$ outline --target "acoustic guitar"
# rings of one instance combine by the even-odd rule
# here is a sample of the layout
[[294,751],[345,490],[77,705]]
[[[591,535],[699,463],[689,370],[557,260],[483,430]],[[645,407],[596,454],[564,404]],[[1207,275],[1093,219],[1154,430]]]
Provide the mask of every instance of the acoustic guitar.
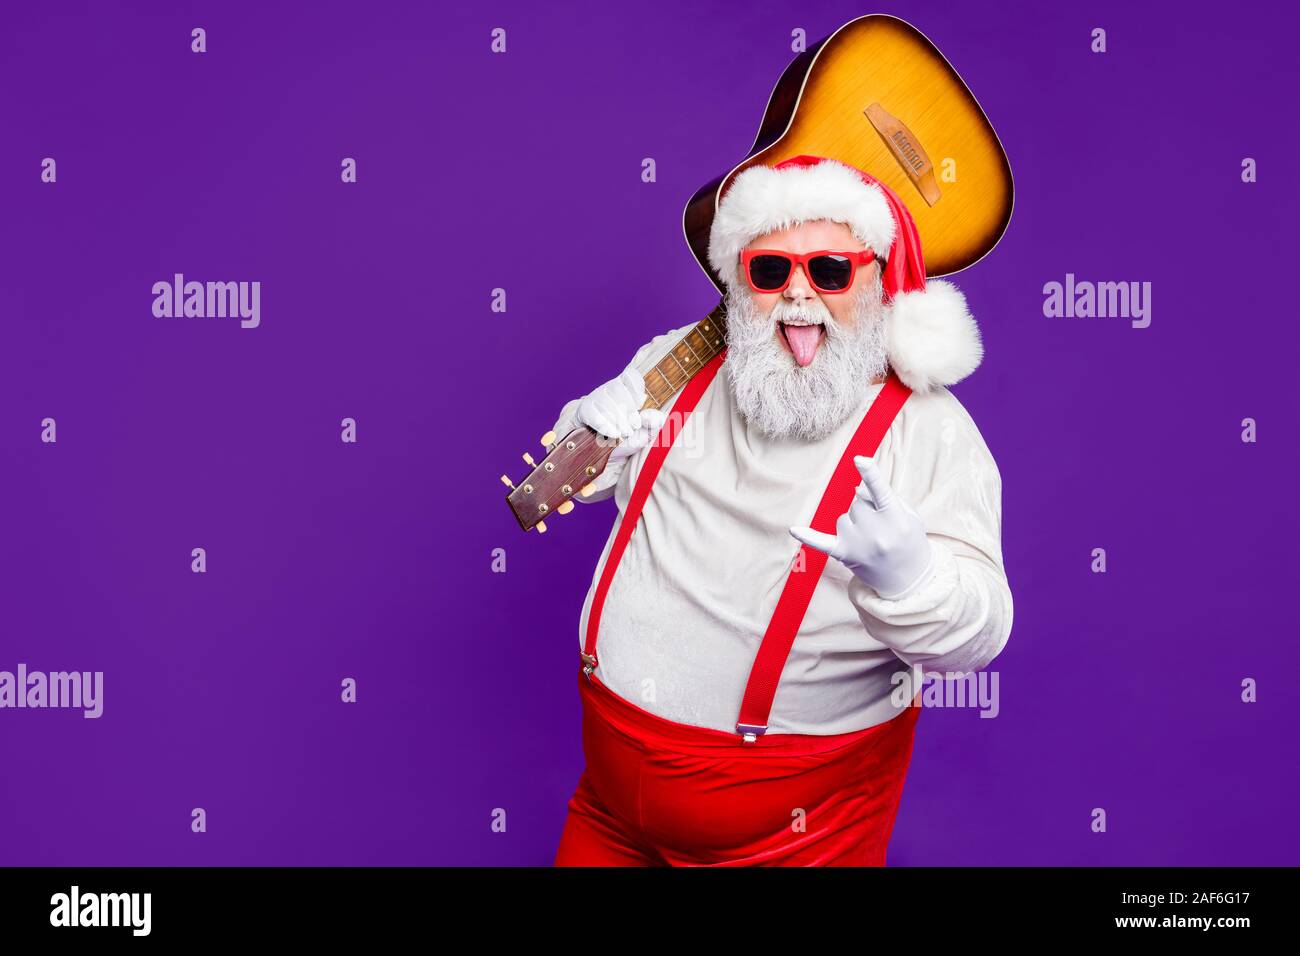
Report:
[[[754,164],[772,165],[801,154],[831,157],[868,172],[889,186],[908,206],[920,235],[929,277],[949,275],[972,265],[992,250],[1007,229],[1013,206],[1013,181],[1005,151],[981,107],[960,76],[929,39],[905,21],[889,15],[868,15],[853,20],[800,54],[785,68],[770,97],[754,145],[741,163],[696,191],[683,213],[683,234],[699,266],[725,297],[725,284],[707,263],[708,236],[721,197],[738,174]],[[588,427],[578,427],[560,438],[550,431],[540,440],[547,453],[539,463],[527,452],[522,456],[532,470],[516,484],[503,474],[509,506],[524,530],[546,531],[545,518],[571,511],[575,495],[588,494],[618,442],[604,438]],[[646,376],[646,408],[662,408],[726,343],[725,304],[720,302]]]

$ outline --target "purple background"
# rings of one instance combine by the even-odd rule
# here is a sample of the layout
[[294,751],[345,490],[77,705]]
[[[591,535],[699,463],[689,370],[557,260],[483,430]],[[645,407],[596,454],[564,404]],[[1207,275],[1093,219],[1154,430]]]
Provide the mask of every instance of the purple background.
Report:
[[[549,864],[581,765],[575,631],[585,588],[615,513],[611,502],[556,520],[546,537],[523,536],[503,503],[502,471],[517,477],[562,403],[614,375],[644,340],[702,317],[718,300],[680,237],[680,213],[694,189],[744,158],[797,26],[814,42],[870,7],[749,3],[490,5],[71,4],[9,7],[0,40],[1,347],[0,352],[0,669],[105,671],[104,717],[66,710],[0,710],[0,864]],[[1018,190],[1010,231],[993,255],[958,277],[986,337],[985,365],[954,391],[979,424],[1004,476],[1004,556],[1016,603],[1013,633],[1000,659],[1001,716],[938,710],[922,714],[890,864],[1294,864],[1297,860],[1295,390],[1288,384],[1298,339],[1288,288],[1296,213],[1293,19],[1258,6],[1236,20],[1216,6],[883,4],[928,34],[973,88],[1009,151]],[[178,271],[193,279],[262,281],[262,327],[151,316],[151,284]],[[1152,324],[1042,316],[1042,285],[1069,272],[1081,279],[1152,281]],[[508,54],[489,54],[489,30],[508,29]],[[359,444],[339,442],[342,417],[358,419]],[[341,157],[358,159],[359,183],[340,183]],[[1109,53],[1089,52],[1092,27],[1108,29]],[[43,156],[57,158],[58,184],[38,181]],[[1109,833],[1090,833],[1091,808],[1108,810]],[[359,703],[338,701],[345,676],[359,680]],[[208,53],[190,53],[191,27],[208,30]],[[1089,572],[1092,548],[1107,548],[1109,573]],[[1239,702],[1242,678],[1259,681],[1259,703]],[[1259,160],[1259,183],[1239,181],[1244,156]],[[38,440],[43,417],[58,419],[58,444]],[[190,573],[193,547],[208,549],[208,574]],[[642,157],[657,159],[658,183],[639,182]],[[190,832],[191,808],[208,810],[208,833]],[[1259,421],[1256,445],[1238,438],[1245,416]],[[508,574],[489,571],[496,547],[508,549]],[[508,313],[489,311],[496,286],[508,290]],[[494,807],[508,811],[507,833],[490,832]]]

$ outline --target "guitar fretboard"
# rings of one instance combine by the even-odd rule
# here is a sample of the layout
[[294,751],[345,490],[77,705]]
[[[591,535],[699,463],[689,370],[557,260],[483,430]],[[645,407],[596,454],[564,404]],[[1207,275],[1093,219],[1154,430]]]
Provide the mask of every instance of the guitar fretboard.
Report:
[[713,312],[689,331],[645,377],[647,395],[645,407],[662,408],[685,384],[726,346],[726,326],[725,307],[720,304]]

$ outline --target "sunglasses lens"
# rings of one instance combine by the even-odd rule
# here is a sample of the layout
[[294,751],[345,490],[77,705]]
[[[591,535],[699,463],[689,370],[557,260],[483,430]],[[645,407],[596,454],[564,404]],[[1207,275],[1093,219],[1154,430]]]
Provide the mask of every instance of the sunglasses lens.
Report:
[[749,273],[752,284],[759,289],[778,289],[786,282],[791,270],[791,264],[789,260],[783,257],[770,255],[758,255],[751,259],[749,265]]
[[824,289],[836,291],[846,289],[849,285],[853,271],[851,262],[847,257],[832,255],[821,255],[813,258],[809,263],[810,277],[813,283]]

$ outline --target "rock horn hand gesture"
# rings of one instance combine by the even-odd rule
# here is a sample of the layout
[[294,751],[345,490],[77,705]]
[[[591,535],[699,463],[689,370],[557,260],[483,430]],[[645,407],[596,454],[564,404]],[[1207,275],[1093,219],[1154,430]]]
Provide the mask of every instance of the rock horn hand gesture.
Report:
[[834,536],[805,527],[791,527],[790,532],[796,539],[839,560],[860,580],[888,601],[903,596],[929,573],[934,558],[921,518],[914,509],[896,494],[880,473],[874,459],[855,455],[854,462],[862,478],[849,509],[838,518]]

